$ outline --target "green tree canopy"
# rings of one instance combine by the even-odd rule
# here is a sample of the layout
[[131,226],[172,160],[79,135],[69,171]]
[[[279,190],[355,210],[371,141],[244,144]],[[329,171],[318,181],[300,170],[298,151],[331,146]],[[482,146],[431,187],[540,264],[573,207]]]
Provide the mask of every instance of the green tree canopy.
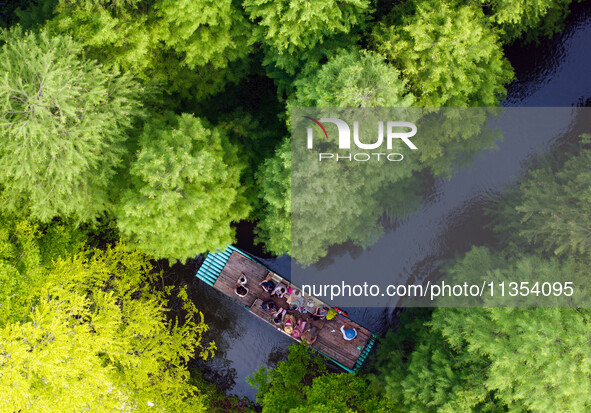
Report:
[[400,69],[404,77],[409,80],[412,92],[416,95],[420,106],[495,106],[504,97],[506,92],[504,85],[513,79],[513,72],[509,63],[504,57],[497,34],[490,28],[481,9],[474,6],[434,0],[410,0],[395,7],[382,24],[375,29],[373,36],[373,43],[378,52]]
[[294,83],[296,90],[292,105],[304,107],[404,107],[411,106],[414,101],[413,95],[407,93],[406,81],[402,79],[399,71],[384,61],[382,57],[370,51],[344,50],[330,58],[321,68],[310,75],[297,79]]
[[164,292],[156,291],[152,286],[156,276],[145,256],[119,246],[105,251],[95,251],[57,260],[46,276],[45,283],[37,289],[30,302],[21,309],[19,321],[5,323],[0,326],[0,387],[3,395],[0,406],[3,411],[116,411],[126,407],[143,412],[148,406],[173,411],[204,411],[197,389],[188,384],[187,360],[197,352],[200,357],[207,358],[215,348],[213,343],[202,343],[201,338],[207,328],[202,317],[182,290],[178,295],[185,303],[182,325],[175,318],[168,320],[165,310],[168,300]]
[[591,314],[585,309],[559,308],[439,308],[434,311],[431,321],[411,323],[396,333],[391,333],[378,352],[378,372],[376,381],[402,410],[411,412],[470,411],[476,412],[511,411],[529,411],[533,412],[562,411],[583,412],[588,410],[591,403],[588,380],[590,351],[587,344]]
[[523,410],[542,412],[559,410],[577,412],[587,411],[591,405],[588,361],[591,353],[587,345],[591,313],[586,309],[558,308],[473,308],[437,310],[433,317],[432,328],[442,332],[446,339],[457,351],[467,353],[484,360],[490,360],[481,384],[494,393],[511,411]]
[[564,20],[569,12],[568,7],[573,0],[531,0],[526,2],[517,0],[481,0],[481,3],[491,11],[489,18],[493,24],[499,27],[501,32],[501,37],[505,43],[509,43],[519,38],[523,38],[527,41],[534,40],[542,36],[550,37],[555,33],[562,29]]
[[47,271],[51,268],[53,260],[81,251],[85,242],[84,232],[75,226],[56,222],[45,224],[40,224],[30,220],[18,218],[4,214],[0,214],[0,325],[21,319],[23,310],[45,280]]
[[[374,225],[386,208],[402,217],[410,204],[416,205],[415,191],[411,188],[418,183],[411,176],[418,166],[415,162],[405,163],[394,168],[385,168],[375,163],[369,162],[363,165],[349,165],[343,162],[318,164],[316,158],[312,159],[305,153],[296,153],[294,168],[291,175],[295,190],[293,197],[293,214],[284,216],[295,220],[292,255],[303,264],[308,265],[325,256],[330,246],[351,241],[356,245],[367,247],[381,235],[381,228]],[[407,92],[405,81],[401,79],[398,70],[386,63],[382,57],[372,52],[354,50],[342,51],[332,57],[317,71],[309,75],[301,75],[295,83],[296,92],[288,104],[299,107],[399,107],[410,106],[415,98]],[[363,114],[362,124],[374,126],[375,117],[367,112]],[[304,112],[298,109],[297,115],[291,114],[299,120]],[[286,145],[280,149],[287,152],[291,148]],[[326,151],[333,151],[333,147],[327,147]],[[341,116],[346,117],[344,108]]]
[[0,161],[1,207],[5,210],[24,213],[42,221],[48,221],[57,216],[72,217],[81,221],[91,220],[110,206],[109,185],[125,151],[126,134],[135,117],[142,113],[138,99],[141,92],[140,87],[129,78],[81,57],[81,46],[68,37],[50,35],[45,31],[24,33],[20,30],[14,29],[2,33],[0,56],[0,135],[3,143],[0,149]]
[[586,136],[582,145],[575,149],[578,153],[566,160],[551,162],[545,159],[542,166],[531,171],[522,181],[518,189],[505,199],[497,211],[491,211],[497,220],[496,231],[502,234],[504,239],[520,248],[534,248],[539,251],[552,253],[561,256],[586,255],[588,261],[591,250],[591,173],[589,167],[591,160],[590,135]]
[[255,36],[265,46],[265,63],[274,65],[290,74],[295,74],[299,64],[300,54],[315,48],[320,49],[323,42],[329,37],[342,33],[346,34],[355,26],[364,22],[369,11],[370,2],[366,0],[322,0],[312,3],[306,0],[243,0],[243,6],[252,21],[256,23]]
[[488,365],[488,361],[470,353],[458,351],[447,342],[439,331],[429,328],[429,324],[424,322],[430,318],[430,310],[408,310],[401,318],[401,327],[395,331],[389,331],[378,348],[375,361],[377,372],[372,377],[372,383],[382,389],[387,397],[391,399],[401,412],[459,412],[480,411],[484,412],[502,410],[502,405],[496,402],[486,387],[482,385],[483,372]]
[[90,55],[123,70],[130,71],[145,81],[154,82],[169,93],[177,93],[186,98],[201,98],[220,91],[227,82],[236,80],[244,75],[244,68],[236,66],[229,70],[225,70],[229,63],[246,57],[251,49],[248,44],[251,37],[249,23],[235,3],[230,0],[215,1],[159,0],[152,2],[136,1],[78,0],[60,0],[56,10],[56,15],[48,25],[54,32],[69,34],[81,42]]
[[256,176],[262,206],[258,214],[259,220],[256,228],[257,240],[263,243],[267,251],[279,255],[290,252],[291,248],[291,139],[287,138],[276,151],[275,156],[266,160],[261,167]]
[[216,68],[223,68],[231,62],[246,56],[250,49],[247,45],[251,26],[240,10],[232,0],[202,0],[198,2],[190,0],[158,0],[154,7],[158,17],[162,19],[162,39],[168,47],[184,57],[182,62],[191,69],[209,64]]
[[328,373],[323,361],[319,355],[312,355],[305,344],[290,346],[288,360],[280,362],[274,369],[266,369],[261,366],[257,372],[248,378],[249,383],[257,389],[257,401],[263,408],[263,413],[272,412],[286,412],[293,413],[316,412],[337,413],[341,412],[352,413],[384,413],[392,411],[393,405],[386,399],[371,392],[365,378],[347,373]]
[[217,129],[206,126],[200,119],[188,114],[179,116],[169,113],[163,119],[157,118],[146,124],[140,138],[140,149],[130,170],[131,180],[129,188],[123,193],[117,213],[117,223],[122,235],[127,241],[141,250],[156,257],[183,261],[202,252],[213,251],[233,241],[234,231],[231,224],[247,217],[249,208],[243,196],[240,181],[241,167],[235,152],[227,147],[224,136]]

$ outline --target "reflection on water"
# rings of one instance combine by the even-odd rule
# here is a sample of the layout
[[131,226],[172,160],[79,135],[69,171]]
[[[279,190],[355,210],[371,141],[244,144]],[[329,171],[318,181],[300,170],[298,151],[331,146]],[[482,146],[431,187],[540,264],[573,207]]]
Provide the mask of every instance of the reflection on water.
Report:
[[[396,227],[395,234],[402,238],[412,236],[419,247],[409,256],[401,256],[399,260],[412,263],[403,268],[409,277],[420,278],[435,271],[441,260],[465,251],[473,244],[482,244],[490,241],[491,233],[482,227],[488,222],[482,211],[488,203],[490,195],[498,192],[502,186],[521,174],[532,153],[548,149],[548,142],[530,135],[530,141],[511,141],[506,138],[499,146],[499,151],[488,151],[474,161],[473,165],[462,170],[450,180],[436,181],[428,191],[421,209]],[[516,80],[509,88],[505,106],[580,106],[591,101],[591,78],[588,74],[591,66],[591,1],[573,6],[565,31],[538,46],[512,47],[507,49],[507,55],[516,70]],[[211,330],[209,334],[217,342],[218,350],[215,358],[202,364],[219,383],[231,394],[244,395],[254,400],[255,392],[244,380],[261,365],[271,366],[285,357],[287,346],[293,341],[250,314],[242,307],[193,277],[191,292],[196,304],[204,313]],[[393,309],[369,308],[347,308],[350,317],[371,329],[379,332],[385,330],[396,321]],[[272,269],[285,276],[289,276],[290,264],[288,256],[264,260]],[[502,177],[491,175],[490,171],[501,158],[503,160]],[[239,246],[255,253],[246,240],[239,240]],[[425,223],[434,220],[437,226],[429,228]],[[523,150],[513,150],[517,143]],[[186,270],[196,272],[194,267]]]
[[506,55],[515,69],[516,79],[508,88],[508,96],[504,105],[511,106],[580,106],[591,97],[591,79],[589,79],[589,70],[591,66],[591,55],[589,51],[591,36],[591,4],[585,2],[573,5],[564,31],[552,39],[543,41],[538,47],[534,44],[524,47],[515,46],[506,49]]

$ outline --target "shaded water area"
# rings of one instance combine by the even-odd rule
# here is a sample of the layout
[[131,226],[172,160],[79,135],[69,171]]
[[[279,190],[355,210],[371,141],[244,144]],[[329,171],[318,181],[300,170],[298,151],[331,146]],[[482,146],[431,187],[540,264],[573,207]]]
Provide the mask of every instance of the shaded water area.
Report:
[[[442,261],[467,251],[473,245],[485,245],[493,239],[490,231],[483,229],[489,220],[483,213],[493,195],[498,194],[524,172],[536,154],[545,153],[556,143],[557,136],[528,136],[528,139],[506,139],[498,144],[498,150],[487,151],[476,157],[472,165],[462,169],[452,179],[435,181],[426,192],[420,209],[398,225],[395,230],[387,235],[412,243],[419,248],[404,250],[398,258],[407,264],[405,273],[418,279],[435,270]],[[591,1],[573,6],[564,31],[550,40],[544,40],[540,45],[514,46],[505,51],[516,72],[516,79],[509,87],[505,106],[587,106],[591,105],[591,35]],[[194,277],[199,264],[197,259],[182,267],[175,267],[190,284],[190,293],[199,309],[203,312],[210,330],[206,338],[215,340],[218,348],[215,358],[205,363],[197,363],[205,370],[206,378],[215,381],[230,394],[235,394],[254,399],[255,391],[244,379],[262,365],[273,366],[287,355],[287,348],[293,341],[250,314],[244,308]],[[394,308],[347,308],[352,319],[377,332],[383,332],[394,325],[396,318]],[[239,229],[238,246],[255,255],[262,252],[252,245],[251,227],[242,225]],[[290,257],[261,258],[272,269],[284,276],[290,276]]]

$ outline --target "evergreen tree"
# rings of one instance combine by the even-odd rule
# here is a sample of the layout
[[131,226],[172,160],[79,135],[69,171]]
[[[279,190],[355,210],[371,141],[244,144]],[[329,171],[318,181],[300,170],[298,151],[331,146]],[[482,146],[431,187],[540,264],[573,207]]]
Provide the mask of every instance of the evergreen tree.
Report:
[[251,37],[249,23],[240,10],[231,0],[215,1],[159,0],[154,2],[91,0],[60,0],[56,10],[56,15],[48,25],[55,32],[68,34],[80,41],[91,56],[123,70],[129,71],[145,81],[155,83],[170,94],[175,93],[187,99],[202,99],[206,96],[218,92],[229,82],[233,82],[245,75],[244,67],[239,64],[227,70],[228,64],[247,57],[251,49],[248,45]]
[[332,57],[317,71],[310,75],[297,79],[294,84],[296,90],[292,105],[304,107],[404,107],[411,106],[414,100],[413,96],[407,93],[406,81],[402,79],[398,70],[386,63],[382,57],[372,52],[352,50],[354,51],[342,51]]
[[[411,176],[418,164],[410,161],[396,168],[384,168],[376,163],[368,162],[362,166],[343,163],[324,163],[320,165],[305,154],[296,154],[296,163],[291,175],[294,188],[292,219],[295,223],[292,254],[299,262],[305,265],[313,263],[326,255],[330,246],[351,241],[357,246],[367,247],[381,235],[381,226],[374,225],[386,209],[400,216],[408,212],[409,205],[416,205],[416,191],[412,189],[417,183]],[[342,51],[332,57],[317,71],[309,75],[301,75],[295,83],[296,91],[288,104],[303,107],[392,107],[409,106],[414,102],[413,96],[407,93],[405,82],[395,68],[387,64],[382,57],[372,52],[354,50]],[[363,115],[362,125],[375,125],[374,118],[369,112]],[[345,117],[346,108],[338,116]],[[287,145],[282,150],[290,150]]]
[[183,261],[200,253],[223,247],[234,240],[234,231],[231,224],[247,217],[249,209],[243,196],[240,181],[241,168],[236,153],[229,148],[219,130],[208,127],[199,119],[187,114],[179,116],[169,113],[162,119],[155,119],[145,126],[140,138],[138,155],[130,170],[131,178],[130,187],[123,193],[117,213],[117,223],[123,237],[139,249],[155,257]]
[[533,248],[541,252],[547,252],[562,256],[586,255],[588,261],[591,250],[591,172],[588,168],[591,163],[591,153],[589,135],[576,150],[576,154],[563,162],[550,162],[546,160],[541,167],[533,170],[523,179],[518,190],[513,192],[499,207],[498,211],[491,211],[497,220],[496,231],[502,234],[505,240],[513,244],[518,248]]
[[400,328],[395,331],[389,331],[376,352],[377,373],[373,374],[371,382],[384,391],[387,397],[391,399],[401,412],[438,412],[503,411],[502,404],[494,401],[494,396],[482,383],[484,372],[489,363],[487,359],[465,352],[459,351],[448,343],[438,330],[429,328],[430,310],[408,310],[401,318]]
[[150,406],[171,411],[205,411],[196,388],[189,384],[186,363],[197,351],[201,358],[207,358],[215,348],[214,343],[202,344],[201,337],[207,328],[201,316],[182,289],[178,295],[184,303],[183,325],[174,319],[168,320],[164,311],[168,300],[164,293],[156,291],[152,286],[156,276],[146,258],[140,254],[129,252],[120,246],[106,251],[92,251],[90,258],[84,253],[56,261],[45,281],[21,310],[19,320],[0,324],[0,390],[3,394],[0,403],[1,411],[32,411],[39,412],[70,411],[115,411],[127,408],[142,412]]
[[23,310],[34,295],[45,282],[47,272],[52,266],[53,260],[77,253],[83,249],[85,238],[84,232],[75,226],[56,222],[45,224],[40,224],[27,219],[21,219],[0,213],[0,325],[21,319]]
[[295,74],[300,65],[300,55],[310,50],[319,49],[326,39],[337,34],[346,34],[355,26],[363,23],[369,10],[370,2],[366,0],[347,0],[343,1],[327,0],[322,0],[311,3],[306,0],[243,0],[243,6],[252,21],[256,23],[255,36],[264,45],[265,53],[265,63],[273,65],[291,75]]
[[564,20],[569,12],[569,6],[572,0],[530,0],[525,2],[517,0],[481,0],[481,3],[491,11],[489,18],[493,24],[500,28],[501,36],[504,42],[510,43],[519,38],[522,38],[527,41],[535,40],[542,36],[549,37],[563,28]]
[[190,0],[160,0],[155,3],[155,11],[161,19],[162,33],[162,39],[166,45],[183,57],[183,64],[192,69],[199,66],[210,64],[215,68],[222,68],[227,66],[229,62],[237,60],[246,56],[250,49],[247,44],[252,28],[242,13],[240,9],[236,7],[232,0],[202,0],[198,2]]
[[417,96],[419,105],[428,107],[455,106],[495,106],[504,97],[506,92],[504,85],[513,79],[513,72],[509,62],[504,58],[498,37],[489,26],[481,9],[472,6],[434,0],[410,0],[395,7],[384,22],[375,29],[373,37],[374,46],[383,56],[401,70],[404,77],[409,80],[412,92]]
[[490,362],[480,382],[512,411],[529,411],[536,412],[561,411],[584,412],[591,407],[591,385],[588,380],[591,351],[587,344],[590,331],[590,312],[586,309],[560,308],[470,308],[470,309],[439,309],[433,315],[432,330],[441,331],[450,345],[459,351]]
[[0,135],[3,143],[0,149],[0,161],[1,207],[5,210],[24,213],[46,222],[57,216],[66,216],[82,221],[91,220],[110,207],[109,186],[125,152],[125,142],[128,130],[136,117],[142,114],[138,100],[141,88],[127,76],[123,76],[81,56],[81,46],[68,37],[60,36],[51,37],[45,30],[39,33],[24,33],[18,29],[3,32],[0,53],[0,122]]
[[262,206],[258,214],[259,220],[256,228],[257,240],[263,243],[267,251],[277,255],[289,253],[291,249],[291,139],[285,139],[272,158],[266,160],[257,173],[257,180]]
[[369,389],[367,380],[363,377],[345,373],[329,373],[319,355],[313,356],[305,344],[290,346],[288,360],[280,362],[274,369],[266,369],[261,366],[257,372],[248,378],[249,383],[257,389],[257,401],[263,408],[263,413],[272,412],[286,412],[293,413],[316,412],[336,413],[340,412],[355,413],[385,413],[393,411],[394,405],[384,398],[375,394]]
[[390,333],[378,352],[378,372],[374,379],[403,411],[417,412],[462,411],[486,412],[501,411],[528,411],[535,412],[562,411],[583,412],[588,410],[591,403],[588,380],[590,351],[586,345],[589,333],[590,315],[586,309],[560,308],[490,308],[439,308],[434,311],[431,320],[410,322],[396,333]]

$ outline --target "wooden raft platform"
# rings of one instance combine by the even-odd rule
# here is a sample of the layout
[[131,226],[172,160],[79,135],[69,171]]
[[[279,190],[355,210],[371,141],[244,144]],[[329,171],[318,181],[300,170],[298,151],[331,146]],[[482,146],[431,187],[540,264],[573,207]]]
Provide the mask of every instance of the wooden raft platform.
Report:
[[[284,308],[297,319],[301,319],[316,328],[317,339],[310,347],[331,359],[349,372],[354,372],[358,370],[375,342],[375,335],[365,328],[344,316],[338,315],[332,319],[313,320],[310,313],[318,306],[331,307],[316,298],[303,294],[304,311],[292,310],[286,298],[273,297],[262,289],[259,284],[270,274],[275,284],[283,283],[301,294],[301,290],[234,247],[230,247],[225,251],[214,255],[210,261],[204,263],[197,273],[197,277],[203,280],[221,292],[232,298],[250,310],[253,314],[272,325],[283,334],[287,335],[295,341],[301,341],[285,333],[281,327],[272,323],[273,315],[265,311],[261,306],[264,301],[273,300],[278,307]],[[243,273],[247,279],[245,286],[249,291],[243,298],[235,293],[236,285]],[[354,328],[357,332],[357,336],[352,340],[344,340],[341,330],[342,325],[345,329]]]

